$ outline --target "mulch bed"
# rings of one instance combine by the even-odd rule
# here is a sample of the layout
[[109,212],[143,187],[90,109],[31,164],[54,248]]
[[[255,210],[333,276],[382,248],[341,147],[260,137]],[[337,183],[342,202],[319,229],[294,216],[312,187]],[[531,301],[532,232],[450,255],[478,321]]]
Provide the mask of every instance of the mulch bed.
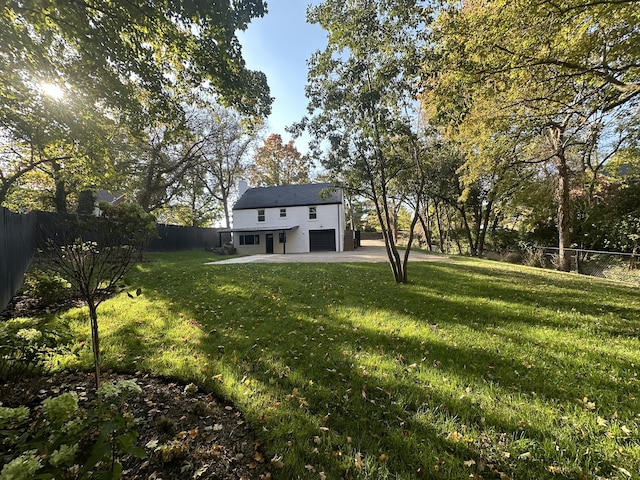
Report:
[[[124,468],[123,479],[143,480],[197,479],[201,480],[254,479],[271,479],[270,465],[261,452],[259,446],[239,411],[208,393],[192,392],[193,386],[185,392],[185,385],[141,374],[135,375],[106,374],[104,381],[133,380],[142,388],[142,395],[129,398],[126,408],[138,421],[136,428],[140,435],[138,445],[145,448],[149,456],[144,460],[131,457],[121,459]],[[28,406],[35,417],[40,411],[39,406],[43,399],[67,392],[77,392],[80,406],[96,398],[93,376],[83,373],[59,373],[51,376],[0,385],[0,402],[6,407]],[[175,458],[169,460],[154,450],[156,445],[165,444],[172,441],[177,445]]]

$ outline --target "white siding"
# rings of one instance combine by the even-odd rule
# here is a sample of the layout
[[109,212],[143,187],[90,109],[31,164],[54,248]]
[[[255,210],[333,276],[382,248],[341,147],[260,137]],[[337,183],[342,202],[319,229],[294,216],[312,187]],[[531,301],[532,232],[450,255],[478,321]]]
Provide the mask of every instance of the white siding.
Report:
[[274,239],[274,253],[284,253],[283,244],[279,243],[279,229],[298,225],[298,228],[286,231],[286,253],[304,253],[309,252],[309,230],[323,230],[334,229],[336,233],[336,246],[338,251],[342,251],[344,246],[344,230],[345,226],[344,209],[343,204],[332,204],[328,205],[309,205],[316,207],[316,219],[309,219],[309,206],[286,207],[286,217],[280,217],[280,207],[270,208],[265,209],[265,222],[258,222],[258,209],[240,210],[233,210],[233,222],[234,228],[241,229],[254,228],[262,230],[268,227],[273,230],[256,232],[260,237],[260,245],[241,246],[239,240],[241,235],[250,234],[250,232],[234,232],[234,245],[239,253],[246,254],[266,253],[266,235],[272,232]]

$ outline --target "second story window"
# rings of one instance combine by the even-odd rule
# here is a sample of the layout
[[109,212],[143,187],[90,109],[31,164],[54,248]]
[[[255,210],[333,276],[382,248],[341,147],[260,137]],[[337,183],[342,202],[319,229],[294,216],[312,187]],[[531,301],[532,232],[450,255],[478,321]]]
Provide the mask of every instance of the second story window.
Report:
[[287,216],[287,213],[286,208],[280,208],[280,217],[283,218]]
[[316,207],[309,207],[309,219],[312,220],[316,219],[317,217]]
[[264,222],[265,220],[265,210],[263,209],[259,209],[258,212],[258,221],[260,222]]

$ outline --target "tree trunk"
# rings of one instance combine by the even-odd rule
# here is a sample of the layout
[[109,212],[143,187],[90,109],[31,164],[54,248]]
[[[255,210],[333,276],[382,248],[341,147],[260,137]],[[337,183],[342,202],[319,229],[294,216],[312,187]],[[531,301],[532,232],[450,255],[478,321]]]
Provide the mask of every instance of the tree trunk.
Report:
[[375,183],[376,180],[372,177],[370,181],[373,200],[385,243],[385,247],[396,283],[402,283],[406,276],[403,270],[403,265],[393,237],[393,233],[391,227],[391,221],[384,182],[381,186],[381,192],[378,192]]
[[98,389],[100,385],[100,357],[99,334],[98,329],[97,306],[93,302],[89,302],[89,308],[91,328],[92,340],[92,345],[94,361],[95,375],[96,389]]
[[556,193],[557,207],[557,218],[558,240],[559,255],[558,270],[562,271],[569,272],[571,267],[570,247],[571,241],[570,195],[570,173],[565,154],[564,135],[564,127],[560,125],[554,125],[549,128],[548,135],[554,154],[554,158],[558,174],[558,181]]
[[440,211],[437,201],[434,206],[438,231],[438,237],[439,241],[440,253],[448,253],[444,251],[444,241],[442,228],[442,224],[440,215]]
[[429,217],[426,207],[419,217],[419,220],[423,229],[425,235],[425,239],[429,251],[433,251],[432,239],[431,230],[429,223]]
[[484,211],[484,217],[482,223],[482,228],[478,231],[477,246],[477,255],[482,256],[484,252],[484,248],[487,230],[488,230],[489,222],[493,204],[493,200],[489,200]]
[[57,213],[67,213],[67,207],[66,202],[67,194],[65,185],[64,181],[61,177],[61,171],[62,169],[60,165],[56,160],[52,164],[53,173],[53,177],[55,184],[54,205]]
[[458,210],[461,216],[462,222],[467,238],[469,244],[470,254],[473,258],[477,256],[477,251],[476,247],[470,227],[467,219],[466,210],[463,205],[459,205]]
[[408,239],[403,261],[403,266],[402,268],[403,272],[403,276],[402,283],[408,283],[408,263],[409,255],[411,250],[414,234],[415,227],[418,221],[420,216],[419,209],[419,197],[417,203],[412,220],[410,227]]
[[568,169],[564,155],[557,157],[558,178],[557,197],[558,202],[557,217],[557,222],[559,246],[559,258],[558,269],[562,271],[569,272],[571,268],[571,258],[569,249],[571,244],[570,233],[571,226],[570,211],[570,203],[569,186]]
[[222,199],[223,199],[222,203],[225,217],[225,224],[227,229],[232,227],[231,226],[229,207],[228,194],[223,194]]
[[393,233],[390,227],[390,217],[388,207],[385,203],[380,207],[379,202],[376,198],[375,204],[385,243],[385,246],[392,270],[396,283],[403,283],[403,281],[406,277],[406,275],[403,271],[401,259],[395,242],[393,237]]

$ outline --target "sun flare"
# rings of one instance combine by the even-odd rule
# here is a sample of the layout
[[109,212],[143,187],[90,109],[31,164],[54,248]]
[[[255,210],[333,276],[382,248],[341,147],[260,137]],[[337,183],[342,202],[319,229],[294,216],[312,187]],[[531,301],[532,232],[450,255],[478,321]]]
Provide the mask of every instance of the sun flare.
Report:
[[63,98],[65,94],[62,88],[55,84],[46,82],[42,82],[39,86],[41,93],[47,96],[56,100],[59,100]]

